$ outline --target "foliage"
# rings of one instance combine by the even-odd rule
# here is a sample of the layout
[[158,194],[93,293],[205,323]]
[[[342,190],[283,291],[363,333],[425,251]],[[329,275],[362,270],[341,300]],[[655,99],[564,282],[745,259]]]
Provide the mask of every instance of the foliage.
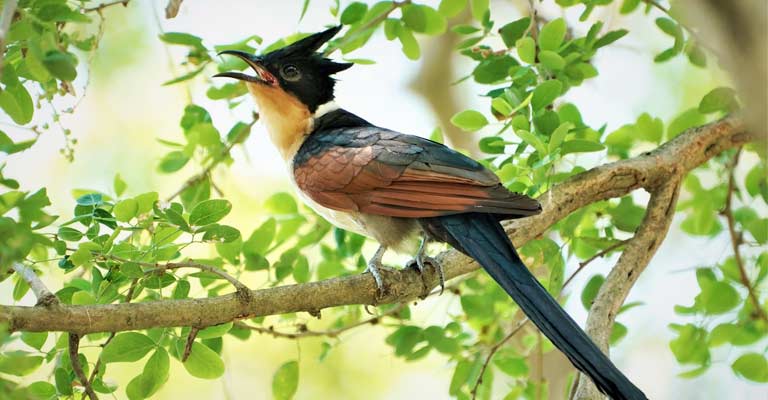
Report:
[[[157,192],[133,194],[118,174],[110,190],[75,191],[76,204],[71,214],[58,221],[44,210],[50,203],[45,190],[20,191],[18,181],[0,175],[5,190],[0,196],[0,277],[22,260],[43,272],[52,264],[65,272],[63,288],[55,293],[62,303],[81,305],[212,296],[231,291],[231,284],[215,271],[169,269],[169,263],[182,263],[203,248],[211,257],[193,260],[234,276],[262,274],[270,286],[304,282],[362,272],[364,237],[334,228],[285,193],[274,193],[266,202],[262,225],[250,233],[223,222],[236,204],[216,196],[210,171],[231,163],[230,150],[246,140],[255,121],[234,121],[227,133],[217,130],[207,110],[193,103],[186,107],[180,122],[181,139],[160,141],[169,150],[158,162],[158,173],[173,174],[192,161],[203,172],[187,180],[179,191],[163,200]],[[462,36],[455,51],[472,61],[473,68],[463,79],[486,85],[484,110],[462,110],[450,122],[467,132],[481,131],[482,162],[494,169],[509,189],[537,197],[554,185],[596,164],[581,154],[592,153],[611,160],[626,159],[678,135],[682,131],[738,109],[735,91],[719,86],[668,123],[647,113],[616,129],[590,126],[583,121],[578,105],[563,100],[570,90],[599,75],[594,60],[601,50],[630,33],[623,29],[609,30],[602,21],[586,24],[595,8],[611,5],[612,0],[557,0],[561,7],[584,7],[577,30],[564,19],[543,20],[528,16],[510,21],[494,21],[488,0],[442,0],[437,8],[414,2],[335,2],[328,22],[345,24],[346,32],[327,46],[326,54],[337,52],[350,61],[366,65],[375,61],[350,57],[378,31],[399,44],[405,57],[417,60],[422,53],[418,37],[454,33]],[[765,153],[755,145],[738,151],[761,156],[745,175],[733,176],[739,152],[724,153],[686,178],[684,200],[679,204],[680,228],[690,236],[714,238],[732,230],[739,237],[729,257],[695,269],[700,292],[688,305],[674,306],[680,319],[669,326],[676,334],[669,347],[689,378],[706,372],[718,348],[729,347],[726,357],[736,375],[755,382],[768,382],[766,298],[758,289],[768,275],[768,251],[753,251],[768,242],[768,220],[758,214],[768,201]],[[529,356],[554,349],[534,328],[522,328],[519,341],[500,348],[486,364],[487,350],[507,336],[510,327],[497,321],[514,321],[520,311],[487,276],[475,274],[460,283],[448,296],[458,296],[463,313],[444,324],[425,326],[411,320],[408,307],[386,317],[391,323],[386,341],[395,356],[414,361],[436,352],[455,366],[448,393],[457,398],[492,397],[494,377],[503,376],[509,384],[505,398],[533,398],[547,390],[546,383],[531,379]],[[83,2],[21,0],[7,38],[0,80],[0,108],[19,126],[42,120],[44,103],[75,92],[73,84],[83,72],[81,61],[97,50],[102,14]],[[217,380],[227,369],[219,354],[229,339],[247,340],[252,331],[234,323],[200,329],[193,337],[189,327],[86,335],[87,342],[106,345],[95,360],[78,354],[95,392],[137,399],[152,397],[169,379],[170,362],[180,362],[192,377]],[[549,234],[520,249],[529,264],[537,267],[544,285],[556,296],[563,290],[566,261],[585,260],[617,250],[641,223],[645,207],[633,196],[589,205],[556,224]],[[66,334],[14,333],[0,336],[0,394],[5,398],[52,398],[72,395],[82,389],[67,352]],[[248,66],[237,58],[217,58],[214,53],[228,49],[265,53],[305,36],[300,32],[267,45],[255,34],[234,43],[211,45],[192,33],[166,32],[158,40],[185,49],[184,73],[164,83],[169,86],[211,75],[215,71],[243,70]],[[640,13],[674,41],[654,58],[659,64],[682,54],[696,67],[705,67],[710,55],[680,20],[675,9],[653,12],[653,1],[622,0],[621,14]],[[291,399],[299,386],[301,359],[286,362],[276,370],[271,387],[276,399]],[[235,108],[246,100],[243,82],[209,85],[204,95]],[[48,126],[45,122],[34,126],[35,139],[17,141],[0,131],[0,151],[10,155],[28,149]],[[107,383],[110,363],[134,363],[138,374],[127,382]],[[341,328],[364,320],[359,306],[337,309],[331,327]],[[581,292],[581,301],[588,310],[604,278],[595,274]],[[50,379],[21,384],[19,378],[41,368],[51,370]],[[14,275],[13,299],[20,300],[30,288],[27,282]],[[616,322],[611,343],[618,343],[631,328]],[[453,24],[451,19],[465,11],[473,16],[471,24]],[[264,317],[247,322],[256,327],[266,326]],[[325,341],[326,353],[339,343]],[[623,312],[641,304],[627,304]]]

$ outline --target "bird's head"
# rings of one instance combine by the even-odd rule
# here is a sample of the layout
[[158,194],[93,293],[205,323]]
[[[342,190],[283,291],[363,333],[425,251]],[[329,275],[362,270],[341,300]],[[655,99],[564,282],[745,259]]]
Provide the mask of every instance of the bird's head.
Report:
[[272,98],[288,95],[296,99],[313,115],[319,106],[333,100],[335,79],[330,76],[351,67],[352,63],[337,63],[316,52],[321,46],[335,36],[341,30],[340,25],[321,32],[313,34],[289,45],[264,55],[254,55],[234,50],[226,50],[219,53],[237,56],[246,62],[255,73],[251,75],[239,72],[225,72],[214,75],[218,77],[229,77],[245,81],[251,93],[259,103]]

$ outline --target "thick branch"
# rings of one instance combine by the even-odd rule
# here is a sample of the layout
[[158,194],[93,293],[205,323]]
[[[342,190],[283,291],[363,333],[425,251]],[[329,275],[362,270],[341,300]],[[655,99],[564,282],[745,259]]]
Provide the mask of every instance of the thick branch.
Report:
[[[396,303],[413,300],[423,293],[423,282],[416,270],[382,271],[389,290],[382,296],[377,297],[374,281],[368,274],[350,276],[297,285],[291,285],[252,291],[248,300],[234,294],[202,299],[166,300],[139,303],[77,306],[65,306],[49,309],[38,307],[0,306],[0,323],[7,323],[11,331],[63,331],[79,333],[106,332],[144,329],[153,327],[193,326],[202,327],[224,323],[237,319],[294,312],[316,312],[324,308],[342,305]],[[678,177],[724,150],[742,145],[750,139],[739,119],[731,117],[689,130],[655,150],[637,157],[604,165],[577,175],[555,186],[541,197],[544,212],[538,216],[523,219],[507,224],[507,229],[516,245],[520,246],[545,232],[550,226],[579,208],[594,202],[624,195],[640,187],[655,189],[673,177]],[[437,256],[443,263],[446,278],[451,279],[477,269],[478,265],[456,251],[446,251]],[[438,278],[432,271],[423,280],[432,288],[438,284]]]
[[[652,193],[644,219],[634,236],[627,244],[615,267],[611,270],[599,291],[591,307],[587,321],[586,330],[588,334],[603,352],[608,353],[610,336],[615,318],[631,289],[641,274],[648,265],[667,233],[672,221],[679,192],[680,183],[682,176],[678,175],[672,177]],[[582,375],[579,380],[576,399],[598,399],[603,397],[591,381]]]

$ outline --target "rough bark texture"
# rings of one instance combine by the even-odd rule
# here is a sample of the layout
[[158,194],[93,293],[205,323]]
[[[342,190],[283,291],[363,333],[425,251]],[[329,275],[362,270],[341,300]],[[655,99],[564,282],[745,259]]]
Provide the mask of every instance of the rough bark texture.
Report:
[[[250,296],[236,293],[210,298],[83,306],[66,305],[47,307],[0,306],[0,324],[7,324],[11,331],[62,331],[83,334],[95,332],[115,332],[160,327],[186,326],[205,327],[243,318],[304,311],[316,314],[322,309],[341,305],[394,303],[413,300],[423,293],[422,280],[414,269],[381,271],[389,290],[383,296],[377,296],[373,279],[368,274],[330,279],[317,282],[250,291]],[[638,188],[645,188],[652,192],[667,190],[669,179],[677,180],[684,174],[724,150],[742,145],[751,139],[739,118],[729,117],[701,127],[691,129],[653,151],[631,159],[606,164],[577,175],[554,187],[541,197],[544,212],[540,215],[515,221],[505,225],[515,245],[521,246],[545,232],[550,226],[583,206],[609,198],[622,196]],[[451,279],[477,269],[476,263],[455,251],[445,251],[438,256],[445,269],[446,279]],[[428,273],[426,280],[432,288],[439,282],[435,273]]]

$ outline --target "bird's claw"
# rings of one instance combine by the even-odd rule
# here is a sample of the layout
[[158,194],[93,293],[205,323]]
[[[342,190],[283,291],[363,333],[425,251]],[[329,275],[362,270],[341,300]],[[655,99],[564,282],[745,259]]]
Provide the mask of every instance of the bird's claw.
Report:
[[369,272],[373,277],[379,294],[384,294],[385,290],[383,280],[381,276],[380,269],[386,268],[380,263],[372,260],[367,264],[367,266],[363,273]]
[[[435,258],[421,254],[422,255],[417,254],[417,256],[412,260],[408,262],[407,267],[412,268],[416,268],[420,274],[425,288],[425,292],[428,290],[426,281],[424,280],[425,272],[427,265],[431,265],[437,271],[439,279],[440,290],[439,294],[443,293],[445,286],[445,281],[444,272],[442,266]],[[425,293],[425,297],[429,293]]]

